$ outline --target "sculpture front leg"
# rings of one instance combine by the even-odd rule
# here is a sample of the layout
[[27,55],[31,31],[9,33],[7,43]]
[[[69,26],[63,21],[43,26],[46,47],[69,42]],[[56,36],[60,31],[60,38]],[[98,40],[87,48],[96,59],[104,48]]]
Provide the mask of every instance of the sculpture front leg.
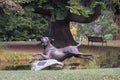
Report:
[[48,55],[49,54],[45,55],[42,53],[43,54],[39,54],[45,59],[50,59],[50,56]]

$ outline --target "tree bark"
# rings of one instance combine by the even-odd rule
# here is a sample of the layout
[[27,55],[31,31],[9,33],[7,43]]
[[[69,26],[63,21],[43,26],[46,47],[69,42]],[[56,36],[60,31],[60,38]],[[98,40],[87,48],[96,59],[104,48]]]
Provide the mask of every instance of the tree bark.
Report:
[[115,15],[113,19],[113,20],[120,28],[120,13],[119,15]]
[[118,26],[119,27],[116,33],[115,32],[114,40],[120,40],[120,9],[119,5],[117,5],[113,8],[115,8],[114,16],[113,20]]
[[100,6],[96,6],[94,9],[94,13],[89,15],[89,17],[86,17],[72,13],[70,13],[70,20],[75,22],[84,23],[89,23],[96,20],[101,14],[101,10]]
[[70,21],[66,21],[66,20],[51,22],[49,19],[48,21],[48,25],[49,25],[47,30],[46,31],[44,36],[47,36],[52,38],[56,41],[54,41],[54,45],[57,47],[63,47],[71,45],[76,45],[77,44],[75,40],[74,40],[70,31],[70,25],[69,27]]

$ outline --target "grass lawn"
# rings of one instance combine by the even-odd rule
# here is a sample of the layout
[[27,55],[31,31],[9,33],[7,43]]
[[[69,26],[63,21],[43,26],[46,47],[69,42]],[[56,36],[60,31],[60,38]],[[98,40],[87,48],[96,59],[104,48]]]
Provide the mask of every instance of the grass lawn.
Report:
[[85,69],[67,70],[68,69],[62,70],[49,70],[35,71],[25,70],[19,71],[21,70],[17,71],[5,71],[1,70],[0,73],[0,80],[120,80],[120,68],[108,68],[110,69],[106,68],[108,69]]

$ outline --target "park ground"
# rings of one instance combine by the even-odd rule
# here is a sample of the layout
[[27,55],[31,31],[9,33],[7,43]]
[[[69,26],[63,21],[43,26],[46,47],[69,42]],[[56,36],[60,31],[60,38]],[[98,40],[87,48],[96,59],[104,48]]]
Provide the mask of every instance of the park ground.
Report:
[[67,69],[63,70],[49,70],[35,71],[25,70],[19,71],[21,70],[17,71],[0,71],[0,80],[120,80],[120,70],[119,68],[115,68],[113,69],[85,69],[79,70],[81,69],[71,70],[65,70]]
[[[24,70],[0,70],[0,80],[120,80],[120,68],[105,68],[99,69],[95,67],[94,64],[92,68],[88,67],[86,68],[88,69],[77,68],[79,69],[71,69],[73,70],[66,68],[68,69],[58,70],[45,70],[34,72],[36,71]],[[1,52],[2,54],[0,58],[2,58],[4,60],[8,59],[7,61],[9,61],[9,59],[21,60],[22,60],[26,55],[28,59],[30,59],[32,54],[36,53],[42,50],[39,44],[39,42],[25,42],[21,41],[19,42],[7,42],[1,43],[2,47],[0,50],[0,54]],[[107,53],[118,54],[120,53],[120,41],[108,41],[108,45],[103,47],[101,43],[96,43],[93,45],[87,46],[87,42],[84,42],[82,46],[80,47],[80,51],[86,53],[103,54]],[[70,62],[73,63],[75,60],[78,64],[80,61],[79,59],[71,58],[72,59],[67,59],[64,63],[68,64],[66,63]],[[8,56],[6,57],[5,56],[6,54]],[[13,55],[10,55],[11,54]]]

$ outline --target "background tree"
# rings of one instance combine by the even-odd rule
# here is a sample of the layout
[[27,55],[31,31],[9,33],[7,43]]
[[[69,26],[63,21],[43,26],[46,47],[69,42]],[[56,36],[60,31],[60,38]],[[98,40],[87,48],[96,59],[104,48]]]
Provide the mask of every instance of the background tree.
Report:
[[[72,21],[82,23],[89,23],[97,19],[101,14],[101,6],[106,7],[102,5],[104,3],[107,4],[107,8],[111,9],[115,12],[112,13],[117,14],[115,13],[119,14],[119,10],[120,9],[115,7],[117,6],[119,7],[119,0],[32,0],[34,1],[28,0],[21,0],[21,2],[18,2],[14,0],[15,1],[11,1],[15,4],[11,7],[13,7],[14,5],[15,9],[18,9],[18,11],[22,10],[21,5],[24,9],[24,7],[29,5],[30,6],[34,8],[34,12],[40,14],[41,14],[47,17],[48,21],[48,27],[47,31],[45,35],[48,36],[49,36],[55,39],[55,44],[57,44],[57,43],[65,46],[68,45],[72,44],[76,44],[76,43],[73,38],[70,32],[70,28],[69,25],[70,21]],[[1,2],[6,0],[2,0],[0,3],[2,3],[2,7],[4,4],[9,2]],[[103,3],[101,3],[102,1]],[[114,5],[116,6],[113,6]]]
[[45,30],[47,25],[47,21],[46,21],[45,17],[42,16],[34,13],[32,11],[34,10],[30,7],[26,7],[25,9],[24,7],[24,14],[19,14],[14,11],[12,11],[6,10],[5,13],[1,11],[0,16],[1,14],[0,19],[0,27],[1,25],[0,32],[0,40],[3,41],[20,41],[20,40],[24,41],[28,41],[30,39],[39,39],[41,35],[42,35]]
[[85,37],[86,36],[101,36],[108,40],[112,40],[114,36],[116,31],[118,30],[118,26],[114,23],[113,18],[114,14],[113,16],[112,12],[108,11],[102,11],[101,16],[99,18],[92,22],[87,24],[78,24],[77,31],[77,35],[75,35],[79,38],[77,40],[81,39],[78,37],[83,36]]
[[[51,37],[55,39],[55,43],[57,46],[57,43],[61,44],[63,46],[69,45],[72,44],[72,45],[76,44],[76,43],[73,38],[70,32],[70,26],[69,28],[70,21],[73,21],[83,23],[88,23],[94,21],[100,14],[100,6],[94,6],[94,9],[92,14],[87,14],[87,12],[85,12],[85,10],[86,8],[81,5],[79,5],[80,1],[79,3],[78,0],[75,1],[71,0],[72,1],[66,0],[56,0],[58,1],[52,0],[46,0],[43,3],[41,0],[36,2],[40,2],[39,4],[37,3],[36,5],[42,4],[41,5],[39,8],[38,6],[34,8],[36,13],[42,14],[48,17],[48,21],[49,25],[46,33],[48,33],[45,35]],[[72,13],[74,9],[75,13]],[[72,4],[73,3],[75,4]]]

